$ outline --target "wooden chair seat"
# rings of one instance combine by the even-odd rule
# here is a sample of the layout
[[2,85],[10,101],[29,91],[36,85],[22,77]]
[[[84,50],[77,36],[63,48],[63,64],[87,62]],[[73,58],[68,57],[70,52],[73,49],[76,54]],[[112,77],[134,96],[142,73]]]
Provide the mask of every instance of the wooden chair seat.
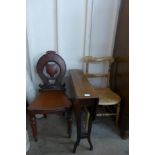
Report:
[[99,97],[99,105],[114,105],[118,104],[121,100],[120,96],[119,96],[109,88],[96,88],[95,90]]
[[40,93],[29,107],[28,109],[31,110],[42,110],[54,112],[55,111],[60,111],[58,110],[62,111],[62,109],[69,108],[71,106],[71,102],[68,99],[64,92],[64,91],[57,90],[55,91],[44,91]]

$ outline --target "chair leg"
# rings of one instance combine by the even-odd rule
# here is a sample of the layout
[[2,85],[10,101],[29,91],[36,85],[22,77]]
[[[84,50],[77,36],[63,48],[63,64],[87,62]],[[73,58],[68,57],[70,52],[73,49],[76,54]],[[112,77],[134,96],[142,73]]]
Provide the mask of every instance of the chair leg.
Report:
[[47,114],[44,114],[44,118],[47,118]]
[[32,131],[33,136],[35,141],[37,141],[37,126],[36,121],[35,114],[30,113],[30,118]]
[[86,128],[88,131],[88,126],[89,122],[90,114],[88,111],[86,114]]
[[63,117],[65,117],[65,112],[62,113]]
[[88,124],[88,142],[90,146],[90,150],[93,150],[93,146],[91,140],[91,136],[90,138],[91,134],[92,124],[94,112],[92,111],[94,111],[93,107],[91,107],[89,115]]
[[116,127],[120,126],[119,125],[119,124],[118,121],[119,123],[119,119],[120,107],[120,103],[119,103],[116,108]]
[[67,114],[67,118],[68,130],[68,134],[69,138],[71,138],[72,130],[72,109],[70,109],[72,108],[68,109]]

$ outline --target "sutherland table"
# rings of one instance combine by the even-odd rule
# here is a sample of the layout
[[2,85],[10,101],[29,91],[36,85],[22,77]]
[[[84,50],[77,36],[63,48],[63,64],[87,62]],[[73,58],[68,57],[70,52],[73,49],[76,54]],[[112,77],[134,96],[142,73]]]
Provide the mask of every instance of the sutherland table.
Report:
[[[77,126],[77,139],[73,149],[73,153],[77,152],[76,151],[76,149],[80,142],[81,138],[87,138],[90,146],[90,150],[93,150],[93,146],[91,142],[91,137],[90,139],[91,134],[92,122],[95,117],[95,112],[96,106],[98,103],[99,98],[98,97],[95,92],[95,91],[87,79],[87,78],[81,70],[77,70],[77,69],[75,70],[70,70],[70,75],[72,83],[74,93],[73,102],[73,106],[75,111]],[[81,125],[81,113],[83,108],[87,108],[90,114],[88,124],[88,129],[86,132],[82,132]]]

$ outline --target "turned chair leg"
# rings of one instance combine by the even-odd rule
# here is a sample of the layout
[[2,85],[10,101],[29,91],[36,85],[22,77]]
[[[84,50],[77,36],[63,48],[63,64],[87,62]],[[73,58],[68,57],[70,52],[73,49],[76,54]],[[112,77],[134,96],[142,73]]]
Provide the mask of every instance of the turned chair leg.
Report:
[[67,118],[68,130],[68,134],[69,138],[71,138],[72,130],[72,109],[70,108],[67,112]]
[[120,107],[120,103],[119,103],[116,108],[116,127],[120,126],[119,125],[119,119]]
[[44,118],[47,118],[47,114],[44,114]]
[[30,112],[30,118],[32,131],[33,136],[35,141],[37,141],[37,127],[35,114],[31,114]]

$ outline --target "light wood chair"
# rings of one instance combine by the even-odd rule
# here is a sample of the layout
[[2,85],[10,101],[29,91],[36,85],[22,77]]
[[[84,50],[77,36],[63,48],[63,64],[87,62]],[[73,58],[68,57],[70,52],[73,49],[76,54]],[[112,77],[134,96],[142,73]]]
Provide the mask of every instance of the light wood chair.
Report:
[[[99,103],[97,109],[96,116],[111,116],[115,115],[116,116],[115,123],[116,121],[116,126],[118,126],[119,117],[120,109],[120,103],[121,99],[120,96],[113,91],[109,88],[110,82],[110,71],[111,65],[114,61],[114,58],[112,57],[99,57],[85,56],[83,60],[84,60],[85,67],[84,71],[87,78],[91,78],[95,79],[100,78],[106,78],[106,85],[104,88],[100,87],[98,88],[94,87],[97,94],[98,94],[99,98]],[[106,66],[107,67],[106,72],[99,73],[95,73],[90,71],[90,63],[91,65],[98,64],[102,64]],[[89,117],[89,113],[87,113],[87,121]],[[111,107],[113,107],[112,109],[111,111]],[[107,111],[108,109],[108,113]]]

